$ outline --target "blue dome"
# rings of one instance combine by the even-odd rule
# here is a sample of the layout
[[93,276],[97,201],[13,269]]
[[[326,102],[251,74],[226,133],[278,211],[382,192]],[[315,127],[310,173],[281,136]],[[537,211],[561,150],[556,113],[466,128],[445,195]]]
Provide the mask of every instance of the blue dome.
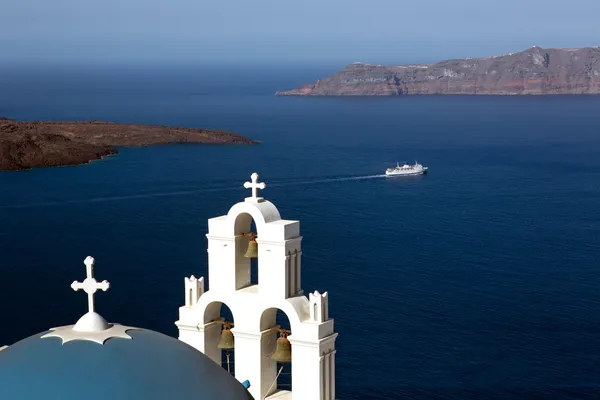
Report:
[[102,345],[94,342],[77,340],[63,344],[60,338],[39,338],[47,332],[32,336],[13,345],[0,352],[0,399],[23,400],[57,399],[122,400],[142,399],[151,400],[200,400],[204,399],[249,400],[253,397],[234,377],[202,353],[181,341],[153,331],[140,329],[127,331],[132,339],[111,338]]

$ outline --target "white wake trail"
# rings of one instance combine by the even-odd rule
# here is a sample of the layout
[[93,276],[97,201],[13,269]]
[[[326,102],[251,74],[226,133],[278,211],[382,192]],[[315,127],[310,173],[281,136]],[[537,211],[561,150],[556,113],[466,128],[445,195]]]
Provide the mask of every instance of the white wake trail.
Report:
[[[244,190],[239,187],[230,186],[226,187],[220,187],[188,190],[127,195],[119,196],[90,198],[29,204],[20,204],[0,206],[0,209],[17,209],[58,206],[62,206],[74,204],[99,203],[104,202],[154,198],[163,197],[192,195],[204,193],[232,191],[237,190]],[[301,181],[279,182],[268,183],[266,188],[273,187],[280,187],[306,185],[337,182],[373,179],[385,177],[385,175],[368,175],[366,176],[340,177],[335,178],[313,179]]]
[[379,174],[381,175],[371,175],[363,176],[345,177],[333,178],[319,179],[300,181],[296,182],[292,182],[278,183],[268,184],[268,186],[275,187],[287,186],[300,185],[305,185],[321,183],[339,182],[346,181],[373,179],[385,177],[386,175]]

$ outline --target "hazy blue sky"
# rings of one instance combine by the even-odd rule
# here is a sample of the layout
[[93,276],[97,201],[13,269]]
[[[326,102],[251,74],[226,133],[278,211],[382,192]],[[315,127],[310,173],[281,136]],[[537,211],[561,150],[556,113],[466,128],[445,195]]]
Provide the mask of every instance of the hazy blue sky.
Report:
[[174,63],[258,63],[265,62],[346,63],[357,61],[380,63],[429,61],[453,57],[483,56],[516,51],[535,45],[543,47],[578,47],[600,45],[600,0],[310,0],[2,0],[0,6],[0,63],[31,61],[129,63],[133,62]]

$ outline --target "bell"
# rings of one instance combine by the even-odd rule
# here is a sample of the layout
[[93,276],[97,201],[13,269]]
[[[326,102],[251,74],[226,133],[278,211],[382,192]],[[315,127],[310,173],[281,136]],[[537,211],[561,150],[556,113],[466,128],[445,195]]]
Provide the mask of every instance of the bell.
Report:
[[271,357],[272,360],[282,363],[287,363],[291,362],[292,358],[291,351],[291,344],[287,338],[287,334],[282,334],[277,340],[276,346],[276,350]]
[[255,235],[251,235],[251,238],[249,242],[247,252],[245,253],[245,257],[248,258],[257,258],[258,256],[258,245],[255,239]]
[[220,349],[224,349],[229,350],[234,348],[234,338],[233,334],[229,328],[229,327],[225,326],[221,333],[220,338],[220,340],[217,346]]

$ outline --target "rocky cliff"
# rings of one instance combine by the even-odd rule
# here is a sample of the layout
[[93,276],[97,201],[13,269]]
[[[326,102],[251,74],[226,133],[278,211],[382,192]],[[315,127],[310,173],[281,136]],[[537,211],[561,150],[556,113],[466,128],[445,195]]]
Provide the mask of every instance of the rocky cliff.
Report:
[[600,47],[593,47],[577,49],[543,49],[535,46],[527,50],[494,57],[450,60],[429,64],[394,66],[387,66],[357,63],[352,64],[331,76],[293,90],[275,93],[281,96],[338,96],[361,95],[366,96],[385,95],[441,94],[541,95],[560,94],[600,94]]
[[107,122],[19,122],[0,117],[0,170],[17,170],[41,167],[73,165],[87,163],[118,152],[113,146],[138,146],[175,143],[230,144],[256,144],[257,142],[230,132],[200,129],[129,124],[118,124]]

